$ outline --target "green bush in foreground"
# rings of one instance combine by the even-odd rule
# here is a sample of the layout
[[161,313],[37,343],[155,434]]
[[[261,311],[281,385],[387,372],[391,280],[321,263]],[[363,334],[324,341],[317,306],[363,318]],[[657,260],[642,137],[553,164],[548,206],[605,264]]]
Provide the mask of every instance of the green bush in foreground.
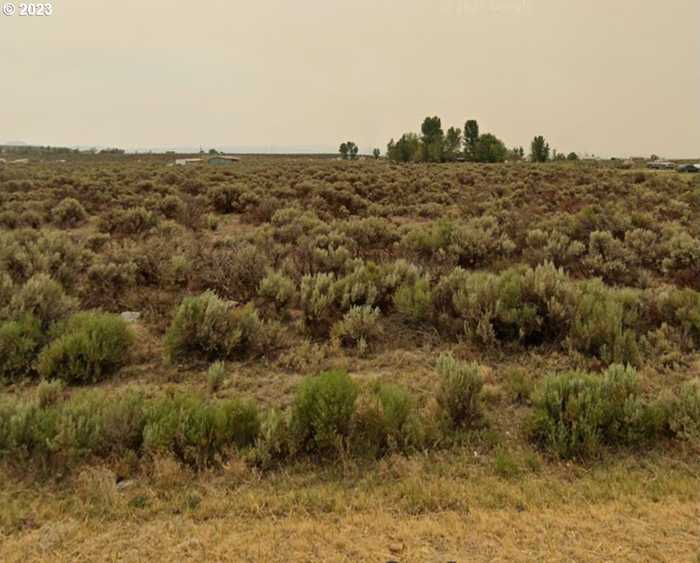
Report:
[[466,429],[475,427],[482,419],[481,393],[483,385],[483,379],[480,373],[478,364],[474,363],[469,364],[455,360],[451,355],[440,355],[437,364],[437,370],[440,377],[440,385],[437,396],[437,402],[448,426],[453,429]]
[[126,361],[132,341],[132,336],[126,322],[116,315],[94,312],[81,312],[72,317],[56,329],[58,337],[39,354],[38,371],[41,376],[47,379],[61,379],[69,383],[88,383],[100,381],[118,370]]
[[424,429],[413,398],[405,389],[391,384],[376,383],[358,398],[356,410],[353,422],[352,437],[353,452],[357,455],[378,458],[392,451],[407,452],[418,448],[422,445],[424,437]]
[[296,451],[326,453],[340,451],[345,445],[350,435],[352,418],[355,410],[355,403],[358,393],[357,385],[346,372],[328,372],[305,379],[297,392],[292,409],[290,427]]
[[588,457],[597,454],[602,446],[627,445],[638,445],[655,440],[665,425],[664,410],[658,405],[646,402],[641,398],[634,369],[613,365],[601,376],[578,372],[565,373],[547,378],[535,391],[534,411],[529,422],[528,431],[531,440],[557,457],[568,459]]
[[130,451],[139,451],[142,439],[144,416],[144,398],[141,392],[130,390],[115,393],[98,390],[82,391],[63,403],[58,389],[50,389],[52,397],[48,400],[46,389],[41,393],[38,401],[25,402],[8,400],[0,401],[0,454],[4,454],[12,461],[27,459],[41,459],[46,465],[53,461],[61,465],[94,456],[105,457]]
[[198,396],[181,393],[173,397],[167,397],[157,400],[148,407],[144,432],[144,447],[146,452],[155,453],[170,453],[184,463],[201,468],[214,464],[223,454],[225,449],[230,446],[246,447],[253,445],[260,429],[260,423],[257,409],[253,404],[234,401],[209,402]]
[[33,365],[42,343],[43,337],[39,321],[30,316],[24,316],[20,320],[7,322],[0,324],[0,380],[13,381],[30,373]]
[[[253,448],[245,458],[261,467],[273,467],[303,454],[319,460],[341,454],[364,458],[377,458],[392,452],[408,453],[449,436],[453,429],[421,418],[411,395],[396,385],[374,383],[361,388],[344,372],[331,372],[306,379],[297,391],[290,415],[272,409],[261,416],[254,403],[237,400],[211,400],[197,394],[180,393],[147,398],[138,390],[83,390],[70,395],[56,382],[42,384],[34,397],[22,400],[8,395],[0,396],[0,461],[17,464],[38,461],[44,469],[53,470],[93,458],[111,458],[115,456],[170,455],[197,470],[222,463],[231,450]],[[633,369],[614,365],[604,374],[566,373],[548,378],[536,389],[534,409],[526,428],[531,441],[557,457],[568,459],[595,455],[601,447],[650,445],[666,436],[690,441],[700,439],[700,383],[688,382],[678,393],[659,400],[645,401],[640,395]],[[443,356],[440,371],[453,382],[468,381],[470,385],[450,385],[441,391],[452,390],[459,399],[451,412],[463,425],[452,422],[456,430],[469,427],[463,421],[481,420],[465,413],[480,413],[473,401],[480,387],[477,367]]]
[[681,389],[679,395],[672,403],[669,413],[669,426],[672,433],[683,439],[696,439],[700,438],[700,380],[696,379],[685,384]]

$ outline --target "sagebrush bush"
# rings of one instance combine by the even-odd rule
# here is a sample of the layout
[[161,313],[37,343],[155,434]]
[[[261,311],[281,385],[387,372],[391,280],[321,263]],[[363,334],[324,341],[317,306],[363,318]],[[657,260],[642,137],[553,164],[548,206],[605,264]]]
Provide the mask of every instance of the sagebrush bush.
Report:
[[[573,320],[571,311],[577,306],[578,294],[573,284],[565,273],[549,262],[534,268],[506,270],[498,275],[480,272],[468,273],[458,269],[447,279],[435,294],[441,309],[462,319],[467,336],[483,344],[492,344],[498,341],[518,341],[524,344],[538,344],[548,341],[557,341],[565,337]],[[445,304],[446,298],[452,302]]]
[[292,443],[289,428],[288,417],[274,409],[267,411],[262,419],[258,436],[255,446],[254,459],[256,464],[265,468],[270,467],[275,464],[283,461],[289,456]]
[[269,269],[270,265],[265,253],[252,244],[246,242],[235,245],[231,248],[221,248],[208,251],[205,255],[199,257],[196,264],[195,271],[200,286],[213,290],[223,298],[246,302],[252,300],[257,294],[260,283],[265,277]]
[[297,452],[316,453],[322,455],[337,454],[346,447],[351,431],[352,418],[355,411],[355,403],[358,393],[358,386],[347,373],[335,371],[312,376],[303,381],[296,393],[292,409],[290,427],[294,448]]
[[145,233],[157,227],[160,220],[157,215],[141,206],[128,209],[123,210],[115,209],[100,217],[99,226],[100,230],[104,232],[126,235],[136,235]]
[[700,440],[700,380],[696,379],[686,383],[681,388],[678,397],[672,400],[669,410],[669,419],[668,423],[671,431],[674,435],[680,438],[690,440]]
[[634,369],[613,365],[601,376],[578,372],[566,373],[546,378],[535,390],[534,401],[534,411],[528,423],[528,432],[531,440],[555,456],[567,459],[588,457],[597,454],[603,445],[638,445],[656,439],[664,423],[661,413],[652,405],[643,401],[640,394]]
[[260,282],[257,293],[259,297],[272,304],[278,313],[283,313],[296,299],[296,288],[293,280],[283,274],[271,270]]
[[36,388],[37,401],[40,408],[45,408],[57,404],[63,396],[63,394],[65,387],[65,383],[60,380],[47,381],[43,379]]
[[426,322],[430,320],[432,313],[432,305],[433,297],[429,281],[424,278],[419,278],[412,283],[400,286],[396,291],[393,297],[393,302],[397,312],[409,323],[418,325]]
[[209,200],[216,211],[225,214],[243,211],[243,207],[240,201],[242,195],[246,192],[247,188],[241,185],[227,185],[211,188],[208,193]]
[[376,383],[359,396],[352,428],[352,447],[356,455],[378,458],[390,452],[402,452],[407,453],[422,446],[425,432],[413,398],[406,390],[396,385]]
[[87,213],[80,202],[73,198],[66,198],[62,200],[52,209],[51,216],[55,223],[65,228],[78,226],[85,221],[87,217]]
[[437,401],[441,414],[450,429],[472,429],[481,423],[483,415],[481,401],[481,394],[483,386],[483,381],[478,364],[474,363],[466,363],[458,361],[451,355],[443,354],[438,359],[436,367],[440,380],[437,396]]
[[144,420],[144,398],[142,393],[133,390],[104,392],[99,390],[81,392],[64,401],[59,401],[60,391],[55,385],[46,386],[36,402],[0,401],[0,452],[11,454],[14,459],[41,459],[48,468],[63,469],[66,463],[72,463],[94,456],[104,457],[121,454],[127,451],[138,452],[141,446]]
[[195,297],[186,297],[179,306],[172,322],[165,335],[165,345],[169,359],[174,362],[192,359],[216,360],[246,355],[256,350],[264,339],[265,328],[254,307],[250,305],[240,308],[235,308],[228,302],[222,300],[213,292],[209,291]]
[[569,343],[576,350],[598,358],[607,364],[620,363],[638,365],[640,361],[640,355],[635,327],[637,319],[636,311],[628,305],[636,301],[633,296],[611,291],[601,284],[588,283],[583,286],[583,291],[574,313],[574,319],[569,337]]
[[205,400],[197,395],[181,393],[174,396],[161,398],[148,406],[143,437],[145,451],[149,453],[170,453],[182,462],[198,468],[203,468],[219,462],[226,448],[230,445],[245,447],[253,445],[259,431],[259,418],[257,410],[253,405],[232,400],[214,402]]
[[300,301],[306,327],[312,333],[321,335],[327,334],[334,319],[337,315],[337,310],[335,296],[335,276],[331,273],[325,274],[306,275],[302,278],[300,290]]
[[65,318],[77,308],[77,300],[66,295],[61,285],[46,274],[36,274],[25,283],[14,295],[10,303],[11,314],[15,317],[19,317],[27,315],[32,316],[40,322],[43,329],[47,329],[53,324]]
[[34,362],[44,341],[40,322],[30,316],[25,316],[16,321],[8,321],[0,324],[0,380],[13,381],[30,374],[34,368]]
[[371,347],[375,346],[377,341],[383,333],[379,309],[368,306],[354,306],[343,317],[342,319],[333,325],[331,333],[332,338],[336,339],[343,346],[355,348],[361,355],[367,352]]
[[39,374],[46,379],[61,379],[67,382],[80,384],[97,382],[118,371],[127,361],[133,338],[126,322],[117,315],[95,312],[84,312],[76,314],[57,327],[54,333],[56,337],[40,354],[37,367]]
[[219,361],[212,363],[207,372],[207,386],[210,393],[216,392],[220,387],[225,377],[226,371],[224,362]]

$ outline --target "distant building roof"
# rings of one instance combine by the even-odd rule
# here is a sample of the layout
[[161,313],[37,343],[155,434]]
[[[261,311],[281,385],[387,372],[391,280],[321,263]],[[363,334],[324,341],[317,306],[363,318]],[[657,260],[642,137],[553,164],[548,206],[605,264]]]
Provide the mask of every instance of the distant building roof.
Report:
[[219,160],[229,161],[236,162],[240,161],[240,158],[235,156],[225,155],[215,155],[208,158],[208,161]]

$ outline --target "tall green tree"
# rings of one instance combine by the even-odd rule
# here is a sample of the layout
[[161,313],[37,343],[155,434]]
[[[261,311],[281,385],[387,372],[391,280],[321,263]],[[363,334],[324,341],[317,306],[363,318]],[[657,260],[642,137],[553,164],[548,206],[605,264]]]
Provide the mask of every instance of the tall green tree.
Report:
[[441,125],[441,121],[439,117],[435,116],[433,117],[426,117],[421,127],[423,150],[423,160],[430,162],[440,162],[443,160],[444,140],[444,133]]
[[422,145],[418,136],[414,133],[405,133],[396,143],[392,138],[387,147],[387,157],[391,160],[397,162],[409,162],[421,160],[423,156],[422,151]]
[[465,156],[468,161],[476,161],[476,149],[479,138],[479,126],[477,120],[469,120],[465,122],[464,133]]
[[490,163],[504,162],[508,155],[508,150],[503,142],[494,135],[489,133],[480,136],[475,148],[475,159],[477,162]]
[[348,141],[341,144],[339,148],[339,152],[344,160],[352,160],[356,159],[359,150],[356,144],[352,141]]
[[547,162],[550,157],[550,146],[545,140],[543,136],[536,136],[533,140],[531,144],[531,151],[530,158],[532,162]]
[[379,159],[381,152],[379,148],[374,148],[372,153],[374,158],[377,159]]
[[454,161],[457,157],[460,151],[462,142],[462,132],[460,128],[449,127],[445,137],[444,150],[444,159],[448,161]]

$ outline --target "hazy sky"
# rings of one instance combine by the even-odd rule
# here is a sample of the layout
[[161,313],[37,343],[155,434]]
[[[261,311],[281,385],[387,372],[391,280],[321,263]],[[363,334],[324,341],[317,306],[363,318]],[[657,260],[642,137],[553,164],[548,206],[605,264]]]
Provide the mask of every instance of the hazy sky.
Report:
[[696,0],[315,0],[199,0],[54,0],[51,17],[0,16],[0,142],[20,140],[37,144],[70,145],[112,145],[126,148],[180,146],[307,146],[335,148],[343,139],[355,140],[363,151],[385,146],[390,137],[418,128],[425,115],[440,115],[444,128],[477,117],[483,132],[493,131],[509,145],[528,145],[534,135],[543,133],[555,148],[607,155],[659,154],[671,157],[700,157],[700,1]]

